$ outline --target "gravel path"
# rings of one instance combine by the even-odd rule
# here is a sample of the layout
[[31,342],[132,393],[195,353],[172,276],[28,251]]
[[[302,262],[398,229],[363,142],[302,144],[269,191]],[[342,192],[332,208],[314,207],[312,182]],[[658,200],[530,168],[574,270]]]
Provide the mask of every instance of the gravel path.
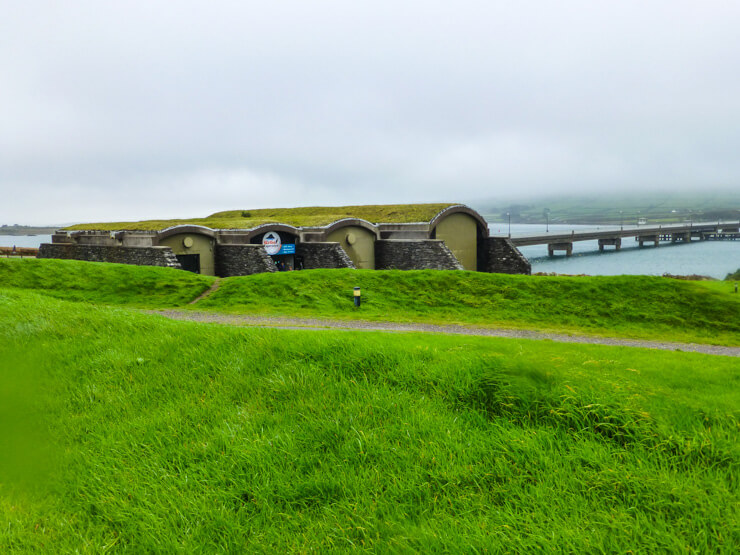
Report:
[[216,291],[219,287],[221,282],[221,278],[217,278],[209,288],[196,298],[188,303],[188,304],[192,305],[209,296]]
[[314,330],[327,329],[394,332],[418,332],[545,340],[560,342],[590,344],[636,347],[740,357],[740,347],[729,347],[690,343],[679,343],[554,333],[531,330],[474,327],[472,326],[360,321],[361,320],[338,320],[299,318],[269,317],[226,314],[222,313],[173,310],[147,311],[173,319],[246,326],[266,327],[284,329],[310,329]]

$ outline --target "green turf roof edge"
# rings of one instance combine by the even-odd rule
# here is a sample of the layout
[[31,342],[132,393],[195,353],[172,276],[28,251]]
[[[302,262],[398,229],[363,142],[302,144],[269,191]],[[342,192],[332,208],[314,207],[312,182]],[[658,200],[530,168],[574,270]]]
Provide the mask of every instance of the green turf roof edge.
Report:
[[262,225],[278,223],[300,228],[313,227],[325,227],[342,220],[353,218],[365,220],[374,224],[384,223],[391,224],[429,223],[444,211],[454,206],[465,206],[460,203],[427,203],[425,204],[368,205],[328,207],[310,207],[238,210],[217,212],[205,218],[154,220],[147,220],[136,222],[116,222],[79,224],[62,228],[65,231],[159,231],[181,225],[196,225],[215,230],[250,230]]

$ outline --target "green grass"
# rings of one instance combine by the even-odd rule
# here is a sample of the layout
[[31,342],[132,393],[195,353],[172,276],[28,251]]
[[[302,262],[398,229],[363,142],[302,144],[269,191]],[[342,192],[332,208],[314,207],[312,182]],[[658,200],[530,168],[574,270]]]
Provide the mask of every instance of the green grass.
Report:
[[[740,345],[740,298],[730,293],[729,287],[712,289],[688,282],[657,277],[635,276],[568,277],[501,275],[471,272],[339,270],[315,270],[300,272],[254,275],[223,280],[218,290],[192,307],[198,309],[290,316],[421,322],[472,324],[486,326],[531,327],[608,335]],[[363,300],[360,310],[353,308],[351,295],[354,286],[360,286]]]
[[[732,282],[695,282],[643,276],[591,277],[515,276],[467,272],[340,270],[312,270],[308,271],[266,274],[222,279],[218,290],[188,309],[275,316],[409,322],[528,328],[617,336],[730,345],[740,345],[740,295],[732,294]],[[164,268],[56,260],[0,259],[0,287],[31,289],[62,299],[147,308],[184,307],[212,284],[215,278]],[[353,286],[362,286],[362,308],[355,309],[352,300]]]
[[104,304],[145,307],[173,307],[185,305],[209,288],[215,278],[166,268],[50,259],[0,259],[0,287],[8,287],[35,290],[49,296],[74,301],[83,301]]
[[27,290],[0,289],[0,354],[2,378],[0,473],[0,551],[97,552],[329,551],[334,550],[408,551],[735,552],[738,545],[738,359],[635,349],[482,338],[245,329],[171,321],[130,311],[59,301]]
[[70,226],[64,229],[71,230],[158,230],[177,225],[200,225],[216,229],[249,229],[268,223],[282,223],[298,227],[317,226],[324,226],[345,218],[361,218],[373,223],[406,223],[429,222],[441,211],[455,204],[449,203],[430,204],[382,205],[346,206],[336,207],[313,207],[237,210],[218,212],[204,218],[157,220],[130,222],[87,223]]

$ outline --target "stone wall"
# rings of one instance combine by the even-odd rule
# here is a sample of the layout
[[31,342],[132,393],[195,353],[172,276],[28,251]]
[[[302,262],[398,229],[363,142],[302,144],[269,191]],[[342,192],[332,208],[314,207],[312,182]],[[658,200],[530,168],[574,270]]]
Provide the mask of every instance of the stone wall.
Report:
[[215,252],[215,271],[217,276],[224,277],[237,276],[268,272],[275,272],[276,268],[272,259],[267,253],[262,245],[253,244],[231,245],[217,244]]
[[118,246],[84,245],[73,243],[58,243],[54,244],[41,244],[37,258],[72,259],[76,260],[157,266],[182,269],[170,247],[128,247]]
[[303,269],[330,268],[355,268],[354,264],[338,242],[315,242],[313,243],[298,243],[296,246],[296,253],[297,257],[302,257]]
[[376,269],[420,270],[424,269],[447,270],[463,270],[462,266],[442,240],[378,240],[375,245]]
[[494,273],[521,274],[531,275],[531,264],[511,242],[508,238],[496,237],[479,238],[478,253],[478,263],[479,271]]
[[[37,258],[68,259],[181,268],[170,247],[138,247],[91,245],[82,245],[74,243],[41,244]],[[375,243],[375,269],[395,269],[408,270],[419,269],[462,270],[462,266],[441,240],[380,240]],[[216,245],[216,274],[223,277],[276,271],[273,261],[261,245]],[[531,265],[508,239],[497,237],[479,238],[478,255],[478,269],[485,272],[517,274],[531,274]],[[296,255],[302,257],[304,268],[355,268],[353,262],[337,242],[297,243]]]

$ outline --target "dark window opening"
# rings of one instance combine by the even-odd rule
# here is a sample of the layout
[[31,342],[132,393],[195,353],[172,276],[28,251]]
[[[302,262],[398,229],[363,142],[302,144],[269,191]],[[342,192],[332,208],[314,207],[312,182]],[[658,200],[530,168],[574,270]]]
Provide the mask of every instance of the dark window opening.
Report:
[[176,255],[177,260],[179,261],[183,270],[189,271],[195,273],[200,273],[200,254],[184,254],[182,255]]

